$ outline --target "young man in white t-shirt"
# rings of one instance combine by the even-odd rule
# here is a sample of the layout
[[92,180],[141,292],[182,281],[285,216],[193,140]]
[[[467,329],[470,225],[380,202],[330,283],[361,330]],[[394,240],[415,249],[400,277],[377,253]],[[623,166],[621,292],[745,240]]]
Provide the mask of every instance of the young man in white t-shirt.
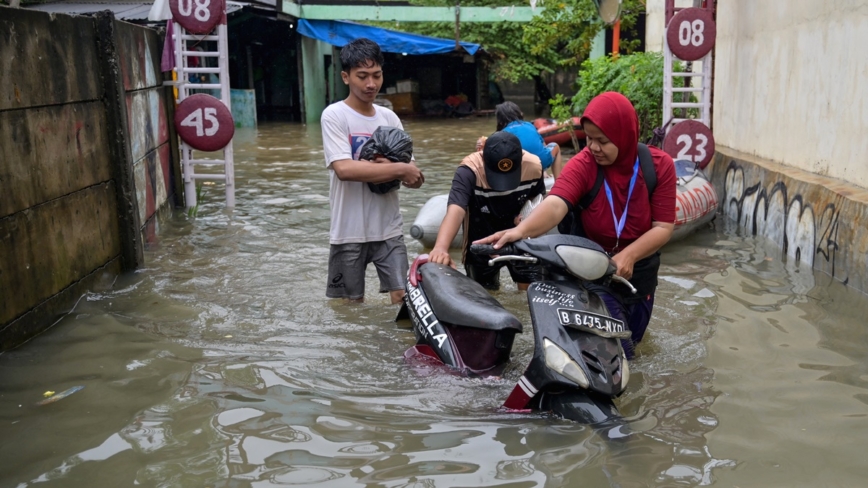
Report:
[[383,83],[383,57],[378,44],[360,37],[341,49],[342,79],[349,88],[349,97],[326,107],[321,118],[326,167],[329,168],[331,217],[329,267],[326,297],[360,300],[364,297],[365,271],[367,264],[373,262],[380,278],[380,292],[389,292],[392,303],[399,303],[403,296],[408,264],[397,191],[380,194],[372,192],[366,183],[382,183],[399,179],[405,187],[420,188],[425,178],[412,160],[406,164],[394,163],[384,158],[368,161],[359,159],[360,149],[379,126],[391,126],[403,129],[400,119],[390,110],[373,103]]

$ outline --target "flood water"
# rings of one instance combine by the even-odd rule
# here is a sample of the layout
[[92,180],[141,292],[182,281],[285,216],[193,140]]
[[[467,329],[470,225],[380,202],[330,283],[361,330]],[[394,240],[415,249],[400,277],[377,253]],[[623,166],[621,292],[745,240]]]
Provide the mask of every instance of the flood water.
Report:
[[[501,380],[469,379],[407,364],[401,354],[415,342],[412,333],[392,322],[398,308],[377,291],[376,273],[370,268],[364,305],[324,299],[329,224],[328,185],[318,125],[272,124],[236,134],[237,208],[225,211],[221,186],[207,186],[195,218],[180,210],[161,222],[158,237],[146,253],[146,267],[82,298],[74,312],[28,344],[0,356],[0,486],[93,487],[256,487],[279,486],[465,487],[832,486],[863,486],[868,473],[863,450],[868,448],[868,299],[862,294],[779,258],[781,252],[762,240],[741,236],[720,222],[664,249],[657,305],[649,331],[632,366],[631,383],[617,405],[629,421],[631,435],[616,441],[590,427],[542,415],[508,414],[498,410],[531,356],[532,336],[528,330],[515,341],[512,365]],[[447,192],[456,163],[473,148],[476,137],[493,131],[494,119],[407,120],[427,182],[421,190],[400,189],[410,258],[424,251],[409,235],[410,224],[428,197]],[[496,297],[530,327],[524,294],[507,281]],[[38,405],[46,391],[60,392],[76,386],[85,388],[55,403]]]

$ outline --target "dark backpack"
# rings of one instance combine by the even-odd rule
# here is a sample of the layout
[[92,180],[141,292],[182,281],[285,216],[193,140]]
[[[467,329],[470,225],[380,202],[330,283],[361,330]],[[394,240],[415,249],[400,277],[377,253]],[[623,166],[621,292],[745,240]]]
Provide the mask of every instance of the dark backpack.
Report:
[[[595,183],[591,190],[581,198],[574,209],[570,210],[558,226],[558,231],[562,234],[568,234],[586,237],[579,218],[580,212],[589,207],[597,196],[603,184],[604,180],[603,172],[598,169]],[[651,157],[650,151],[645,144],[639,143],[637,147],[640,166],[646,185],[650,199],[657,185],[657,176],[653,161]]]

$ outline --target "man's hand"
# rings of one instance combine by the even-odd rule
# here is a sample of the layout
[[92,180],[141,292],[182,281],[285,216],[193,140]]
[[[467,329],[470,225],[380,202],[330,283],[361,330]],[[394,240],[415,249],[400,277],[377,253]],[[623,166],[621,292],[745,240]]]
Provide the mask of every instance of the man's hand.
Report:
[[522,238],[522,234],[515,228],[497,232],[485,238],[473,242],[472,244],[493,244],[494,249],[500,249],[503,245],[523,239]]
[[482,136],[477,140],[476,145],[476,151],[482,151],[484,147],[485,143],[487,139],[487,136]]
[[402,173],[401,180],[404,186],[411,188],[420,188],[424,182],[424,175],[418,167],[411,163],[402,165],[404,171]]
[[448,252],[442,249],[434,248],[429,254],[429,262],[438,264],[451,266],[452,268],[456,268],[455,264]]

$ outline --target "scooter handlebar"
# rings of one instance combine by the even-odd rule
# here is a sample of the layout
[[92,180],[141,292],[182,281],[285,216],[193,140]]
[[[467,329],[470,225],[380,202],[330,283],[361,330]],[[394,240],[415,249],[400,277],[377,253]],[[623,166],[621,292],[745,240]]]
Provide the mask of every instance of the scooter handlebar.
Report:
[[516,254],[515,248],[511,244],[507,244],[499,249],[495,249],[491,244],[472,244],[469,249],[471,253],[479,255],[485,255],[489,256],[494,255],[511,255]]

